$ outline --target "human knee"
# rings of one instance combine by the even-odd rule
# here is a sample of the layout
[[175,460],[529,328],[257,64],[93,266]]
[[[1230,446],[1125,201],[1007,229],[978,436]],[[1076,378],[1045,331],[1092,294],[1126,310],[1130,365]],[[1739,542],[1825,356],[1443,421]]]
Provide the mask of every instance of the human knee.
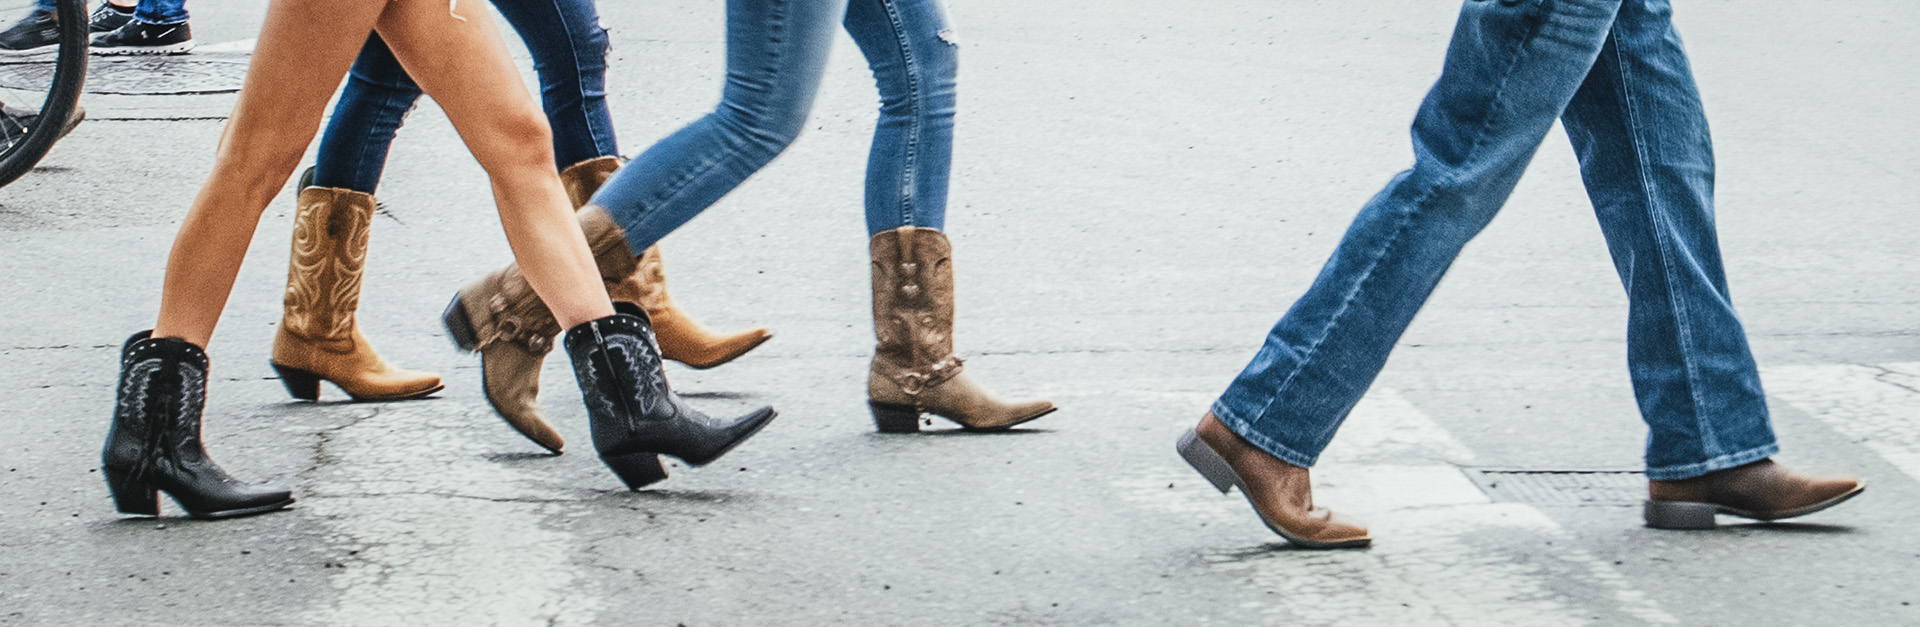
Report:
[[527,167],[553,168],[552,134],[544,115],[536,109],[526,108],[525,110],[497,113],[490,116],[484,129],[468,141],[468,145],[483,168],[492,173]]
[[783,102],[776,106],[755,111],[725,104],[715,113],[716,120],[745,147],[770,160],[782,152],[796,140],[803,131],[808,118],[810,103]]

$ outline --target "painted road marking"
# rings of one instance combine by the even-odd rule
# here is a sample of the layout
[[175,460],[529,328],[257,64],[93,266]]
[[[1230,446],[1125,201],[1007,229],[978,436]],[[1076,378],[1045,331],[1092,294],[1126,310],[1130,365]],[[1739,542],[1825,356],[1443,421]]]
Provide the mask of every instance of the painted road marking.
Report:
[[[1203,553],[1203,557],[1216,572],[1244,581],[1264,593],[1246,602],[1275,624],[1408,626],[1474,624],[1589,625],[1599,615],[1612,614],[1621,622],[1673,624],[1679,623],[1609,563],[1578,547],[1558,524],[1533,506],[1493,502],[1462,473],[1458,465],[1473,463],[1473,452],[1394,390],[1376,387],[1356,409],[1315,470],[1316,501],[1367,521],[1377,541],[1369,550],[1320,552],[1272,550],[1264,530],[1249,533],[1263,543],[1250,548]],[[1202,523],[1261,528],[1242,497],[1223,498],[1200,481],[1175,455],[1166,456],[1166,463],[1116,481],[1128,501]]]
[[338,594],[333,605],[312,613],[316,623],[343,625],[507,625],[590,624],[598,607],[592,584],[570,560],[578,548],[574,537],[549,525],[550,519],[569,510],[565,487],[537,485],[531,474],[475,454],[487,447],[463,434],[477,421],[497,419],[473,415],[453,403],[405,403],[405,411],[377,410],[369,417],[329,433],[322,453],[334,459],[314,487],[301,494],[301,505],[329,521],[334,532],[329,540],[344,557],[329,581]]
[[1762,369],[1763,384],[1770,395],[1820,420],[1841,434],[1865,446],[1911,477],[1920,480],[1920,361],[1869,366],[1848,364],[1779,366]]

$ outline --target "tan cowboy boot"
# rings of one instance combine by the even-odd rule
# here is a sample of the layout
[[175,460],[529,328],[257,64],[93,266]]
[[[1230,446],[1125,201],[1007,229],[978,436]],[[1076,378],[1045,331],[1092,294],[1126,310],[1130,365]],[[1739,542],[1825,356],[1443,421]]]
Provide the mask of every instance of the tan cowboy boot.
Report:
[[941,232],[932,229],[905,227],[875,235],[870,242],[874,318],[877,343],[869,374],[869,401],[879,432],[906,433],[919,431],[921,411],[942,416],[974,431],[1000,430],[1044,416],[1057,408],[1049,401],[1040,399],[1004,399],[992,394],[969,376],[953,349],[954,287],[950,242]]
[[[442,318],[457,345],[466,350],[481,352],[486,398],[503,419],[520,433],[556,454],[562,451],[564,440],[547,421],[538,402],[540,366],[561,330],[553,315],[527,282],[515,263],[465,286],[448,306]],[[635,264],[623,232],[604,209],[591,205],[576,214],[604,281],[611,282],[634,274]]]
[[1286,462],[1257,448],[1234,432],[1209,412],[1195,428],[1189,430],[1179,441],[1178,450],[1182,457],[1224,494],[1234,487],[1239,487],[1268,528],[1295,546],[1310,549],[1358,548],[1370,546],[1371,538],[1365,526],[1325,509],[1316,507],[1313,503],[1309,470]]
[[[607,286],[612,300],[637,303],[649,314],[663,357],[697,369],[706,369],[724,364],[750,351],[771,338],[771,332],[763,326],[731,333],[719,333],[699,323],[678,306],[668,291],[660,249],[657,245],[647,249],[640,258],[637,272]],[[618,157],[604,156],[578,163],[562,171],[561,178],[569,196],[576,208],[586,206],[591,197],[620,166]]]
[[1864,491],[1865,482],[1857,477],[1842,475],[1812,476],[1792,470],[1769,459],[1759,461],[1687,479],[1649,482],[1649,498],[1643,510],[1646,526],[1664,529],[1710,529],[1716,526],[1715,514],[1726,514],[1762,521],[1771,521],[1807,515],[1840,504]]
[[727,363],[757,347],[771,338],[771,332],[763,326],[731,333],[716,332],[695,320],[676,304],[668,290],[659,245],[647,249],[639,259],[636,273],[622,281],[608,286],[610,297],[617,301],[635,302],[649,314],[663,357],[697,369],[707,369]]
[[318,400],[321,380],[331,381],[357,401],[389,401],[422,397],[443,389],[439,375],[396,368],[382,358],[364,337],[355,321],[372,217],[376,206],[373,196],[349,189],[302,187],[298,199],[283,317],[274,340],[271,363],[291,395],[302,400]]

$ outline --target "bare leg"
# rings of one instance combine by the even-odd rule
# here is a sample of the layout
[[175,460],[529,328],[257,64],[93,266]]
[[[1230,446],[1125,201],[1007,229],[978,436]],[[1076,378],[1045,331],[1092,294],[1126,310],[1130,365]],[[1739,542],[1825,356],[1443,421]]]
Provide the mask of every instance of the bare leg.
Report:
[[199,346],[207,346],[228,297],[262,211],[288,179],[317,130],[326,103],[364,42],[364,36],[343,34],[370,32],[387,3],[378,1],[304,0],[274,0],[269,8],[238,104],[223,132],[213,168],[179,229],[168,262],[155,337],[178,337]]
[[484,5],[473,1],[459,6],[464,22],[449,16],[445,0],[395,0],[380,19],[376,29],[418,84],[444,109],[474,156],[488,173],[506,236],[529,284],[550,308],[563,329],[614,313],[590,251],[553,164],[551,137],[543,112],[527,92]]

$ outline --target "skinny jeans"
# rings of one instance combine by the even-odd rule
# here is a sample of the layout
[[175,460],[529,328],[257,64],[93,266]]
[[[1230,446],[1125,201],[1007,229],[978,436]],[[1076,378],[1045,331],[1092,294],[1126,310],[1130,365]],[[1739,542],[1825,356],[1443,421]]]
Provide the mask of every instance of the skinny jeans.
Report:
[[[496,7],[528,46],[540,82],[543,107],[552,130],[557,169],[597,157],[618,155],[618,146],[606,102],[604,81],[609,43],[593,0],[493,0]],[[314,185],[374,193],[381,177],[395,133],[423,93],[376,34],[371,35],[356,60],[317,150]]]
[[1632,386],[1649,433],[1645,456],[1648,479],[1678,480],[1767,458],[1778,452],[1754,358],[1730,299],[1714,226],[1712,146],[1702,105],[1666,0],[1468,0],[1459,18],[1440,78],[1427,95],[1412,125],[1415,162],[1365,205],[1309,289],[1277,323],[1256,355],[1211,408],[1214,414],[1248,441],[1291,464],[1310,467],[1384,365],[1390,350],[1465,244],[1486,226],[1506,200],[1556,118],[1563,123],[1579,159],[1582,178],[1629,299],[1627,357]]
[[801,132],[814,101],[830,47],[834,22],[839,19],[869,62],[880,96],[880,112],[868,161],[865,192],[866,221],[869,235],[906,226],[943,228],[951,161],[957,49],[946,15],[936,0],[727,0],[727,72],[720,102],[714,111],[656,143],[615,174],[593,197],[623,228],[636,255],[699,214],[779,155]]

